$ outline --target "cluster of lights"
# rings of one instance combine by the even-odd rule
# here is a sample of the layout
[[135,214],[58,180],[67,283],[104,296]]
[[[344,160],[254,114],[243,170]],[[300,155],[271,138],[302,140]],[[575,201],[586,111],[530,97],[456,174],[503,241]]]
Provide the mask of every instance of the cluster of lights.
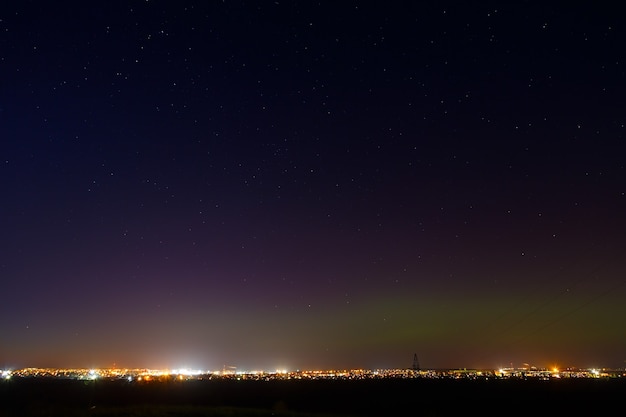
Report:
[[515,368],[511,367],[494,370],[483,370],[461,369],[439,370],[384,369],[370,370],[365,369],[345,370],[304,370],[290,371],[283,369],[278,369],[274,372],[237,370],[207,371],[184,368],[168,370],[136,369],[66,369],[44,368],[29,368],[14,370],[0,370],[0,380],[7,380],[13,377],[50,377],[91,380],[117,378],[122,378],[130,381],[150,381],[164,378],[175,378],[180,380],[218,377],[244,379],[319,379],[323,378],[338,379],[391,378],[472,378],[538,378],[542,379],[581,378],[626,377],[626,370],[582,369],[537,368],[533,367]]
[[180,369],[175,369],[170,372],[170,374],[176,375],[187,376],[197,376],[205,373],[205,371],[199,370],[195,370],[184,368]]

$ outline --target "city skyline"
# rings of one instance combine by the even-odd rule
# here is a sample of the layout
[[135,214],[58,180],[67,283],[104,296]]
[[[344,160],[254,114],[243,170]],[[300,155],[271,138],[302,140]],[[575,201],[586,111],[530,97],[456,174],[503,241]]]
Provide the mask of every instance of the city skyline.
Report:
[[131,381],[141,381],[143,376],[148,377],[145,381],[161,377],[182,379],[186,378],[225,377],[246,376],[256,378],[271,376],[278,378],[303,378],[365,377],[369,378],[388,377],[412,378],[417,377],[456,377],[460,376],[472,378],[478,376],[489,378],[496,377],[530,377],[569,378],[626,377],[626,368],[611,368],[601,367],[583,368],[575,366],[560,366],[554,363],[547,366],[537,366],[525,363],[519,365],[509,364],[492,368],[469,368],[465,367],[445,368],[421,368],[414,360],[411,366],[395,368],[379,368],[375,369],[359,368],[308,369],[304,368],[267,370],[268,369],[239,369],[234,366],[224,366],[220,369],[166,368],[102,367],[84,368],[28,367],[13,369],[0,369],[0,379],[8,380],[14,377],[31,377],[85,379],[109,378],[114,379],[127,379]]
[[114,363],[112,366],[88,367],[34,367],[30,366],[6,369],[0,369],[0,379],[10,379],[13,375],[26,376],[49,376],[53,377],[74,375],[87,379],[89,375],[98,376],[106,375],[111,376],[135,375],[168,376],[197,376],[206,375],[225,376],[248,375],[279,375],[302,374],[322,376],[344,375],[354,373],[366,373],[375,375],[387,373],[396,374],[408,372],[416,376],[442,372],[454,374],[460,372],[471,372],[503,374],[513,375],[517,372],[529,371],[536,372],[548,372],[554,375],[579,373],[584,372],[594,377],[600,372],[610,371],[623,376],[626,371],[626,367],[620,367],[616,368],[600,366],[590,367],[581,367],[570,364],[559,364],[556,362],[549,364],[510,363],[492,367],[477,368],[473,367],[457,367],[415,368],[412,364],[404,367],[388,368],[359,368],[341,367],[322,369],[297,367],[288,369],[262,369],[258,368],[242,369],[232,365],[228,366],[224,365],[220,368],[171,368],[118,366]]
[[219,369],[224,365],[248,369],[388,369],[409,366],[415,351],[423,368],[494,368],[508,364],[569,365],[584,368],[623,368],[626,363],[626,284],[626,103],[626,26],[617,5],[586,2],[365,2],[151,1],[50,2],[34,0],[0,4],[0,228],[0,370],[27,367],[129,367]]

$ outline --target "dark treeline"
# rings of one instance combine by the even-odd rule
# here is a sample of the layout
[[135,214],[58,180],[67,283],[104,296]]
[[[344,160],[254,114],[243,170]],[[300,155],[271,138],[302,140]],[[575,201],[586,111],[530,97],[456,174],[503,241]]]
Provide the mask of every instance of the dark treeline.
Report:
[[426,380],[419,379],[345,380],[318,380],[304,381],[284,380],[262,381],[213,380],[162,381],[145,383],[110,380],[83,381],[77,380],[15,378],[0,384],[0,416],[23,415],[37,415],[36,410],[86,410],[141,406],[165,407],[172,406],[232,407],[251,409],[339,415],[367,416],[384,415],[447,416],[470,412],[485,415],[523,415],[552,412],[562,415],[566,413],[597,415],[602,412],[617,412],[626,390],[626,380],[595,380],[591,379],[550,381],[518,380]]

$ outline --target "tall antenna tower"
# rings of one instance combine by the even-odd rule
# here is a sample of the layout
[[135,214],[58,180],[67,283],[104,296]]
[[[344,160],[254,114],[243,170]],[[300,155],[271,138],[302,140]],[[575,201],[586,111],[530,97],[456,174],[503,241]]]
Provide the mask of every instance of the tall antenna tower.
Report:
[[413,361],[412,370],[417,371],[421,370],[420,369],[418,358],[416,353],[415,352],[413,359]]

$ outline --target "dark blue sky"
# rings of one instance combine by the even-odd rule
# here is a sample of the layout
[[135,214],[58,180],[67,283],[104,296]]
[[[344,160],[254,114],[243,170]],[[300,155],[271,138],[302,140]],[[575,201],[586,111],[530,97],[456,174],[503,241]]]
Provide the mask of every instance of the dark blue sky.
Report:
[[625,219],[626,27],[616,5],[587,2],[386,2],[14,1],[0,5],[0,187],[1,255],[0,366],[110,366],[272,369],[409,367],[416,352],[423,367],[495,367],[504,365],[625,366]]

